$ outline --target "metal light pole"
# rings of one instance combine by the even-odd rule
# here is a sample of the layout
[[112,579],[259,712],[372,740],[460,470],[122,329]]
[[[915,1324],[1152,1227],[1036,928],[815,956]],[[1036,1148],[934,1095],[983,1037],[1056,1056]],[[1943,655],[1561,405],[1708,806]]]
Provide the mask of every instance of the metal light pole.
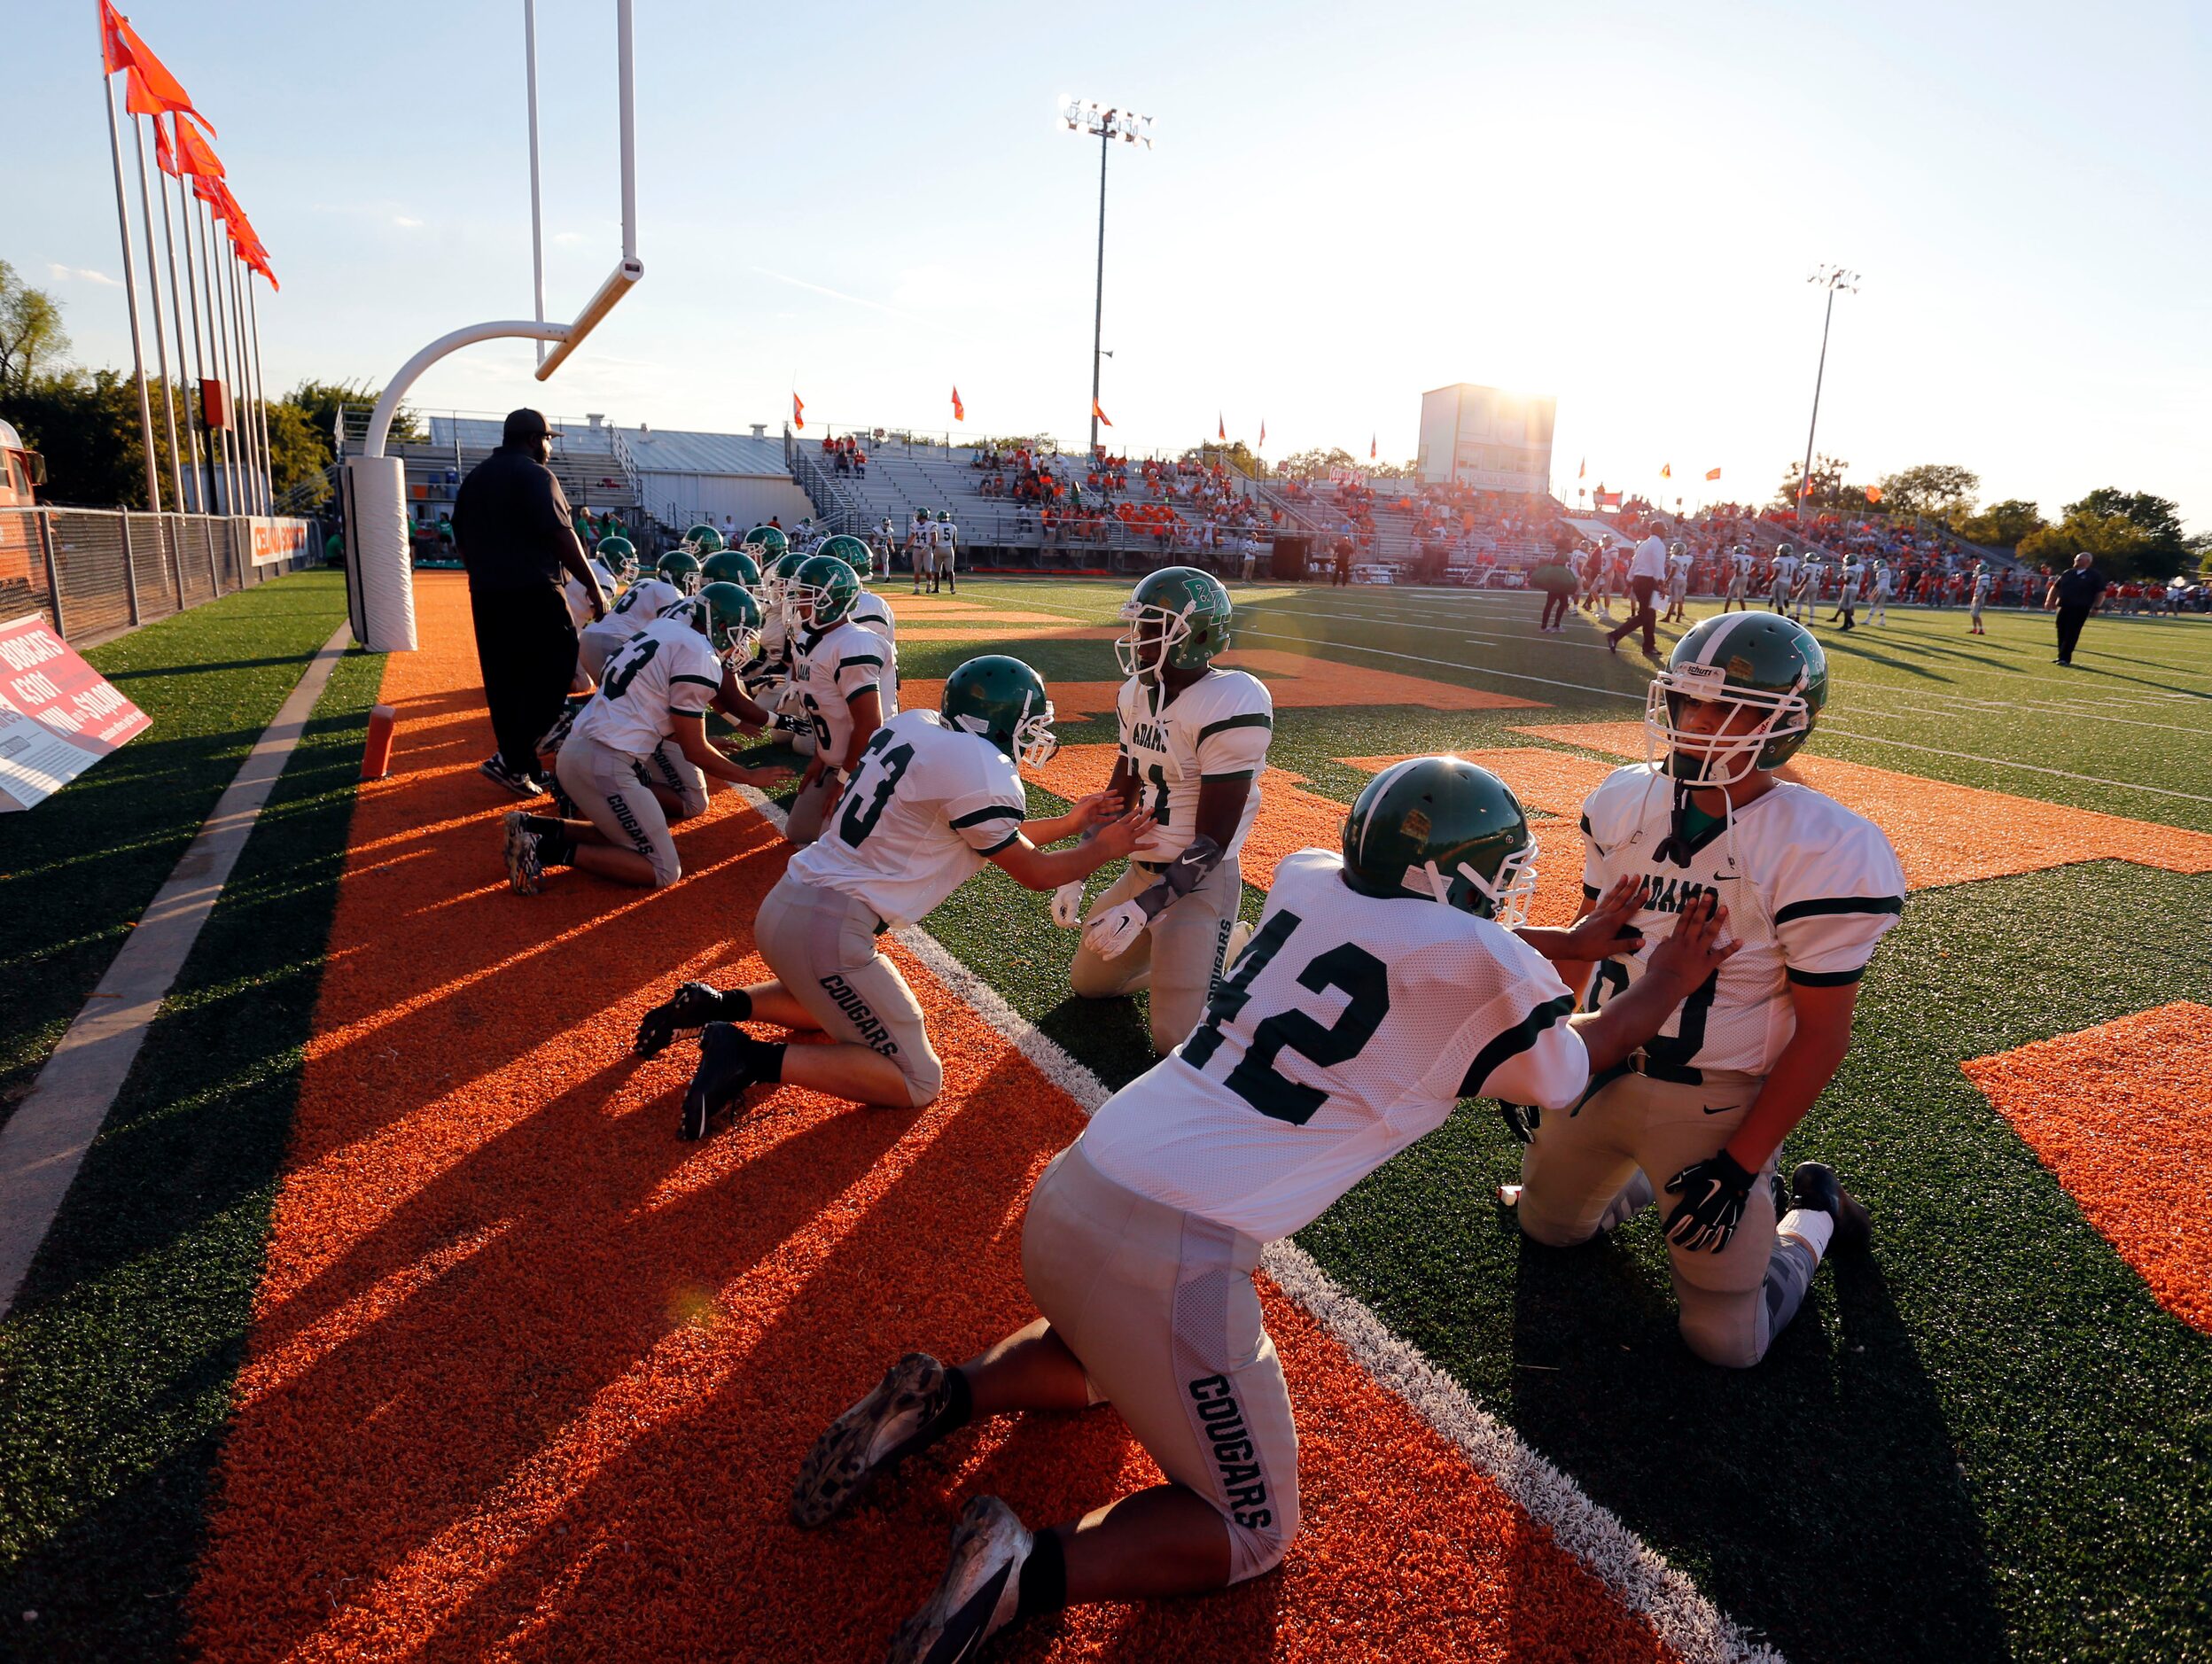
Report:
[[1097,455],[1102,348],[1102,290],[1107,153],[1113,139],[1152,148],[1152,117],[1062,96],[1058,119],[1064,130],[1098,138],[1101,143],[1100,201],[1093,362],[1093,378],[1088,455]]
[[1808,283],[1823,286],[1826,292],[1822,339],[1804,463],[1802,470],[1797,502],[1798,532],[1806,536],[1805,503],[1811,483],[1810,470],[1812,459],[1819,398],[1825,373],[1825,363],[1834,299],[1837,292],[1858,292],[1861,275],[1838,267],[1822,267],[1808,276]]

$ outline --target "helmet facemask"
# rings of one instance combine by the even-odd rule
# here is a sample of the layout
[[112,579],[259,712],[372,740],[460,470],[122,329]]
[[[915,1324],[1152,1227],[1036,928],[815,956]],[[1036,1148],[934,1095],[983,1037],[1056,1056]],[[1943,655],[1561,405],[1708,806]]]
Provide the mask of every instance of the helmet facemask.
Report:
[[1032,711],[1036,695],[1025,694],[1021,715],[1014,727],[1010,752],[1017,766],[1035,771],[1042,769],[1056,755],[1060,743],[1052,727],[1055,712],[1050,698],[1044,700],[1042,711]]
[[[1501,859],[1495,880],[1487,879],[1467,862],[1459,863],[1453,879],[1446,879],[1432,859],[1406,874],[1405,887],[1410,891],[1424,885],[1437,902],[1492,919],[1508,930],[1525,923],[1538,881],[1538,844],[1532,832],[1526,845]],[[1454,900],[1454,881],[1464,881],[1472,891],[1462,890]]]
[[1157,688],[1177,648],[1193,633],[1190,615],[1194,603],[1176,611],[1157,603],[1138,603],[1133,600],[1122,607],[1119,617],[1130,626],[1114,643],[1118,663],[1124,674]]
[[[1644,722],[1647,762],[1665,761],[1668,774],[1702,787],[1719,789],[1740,783],[1760,767],[1770,746],[1809,735],[1812,726],[1811,708],[1799,691],[1776,692],[1727,685],[1726,672],[1718,666],[1687,665],[1662,671],[1648,688]],[[1724,704],[1733,710],[1749,708],[1763,714],[1750,728],[1741,732],[1703,732],[1686,728],[1680,721],[1682,700]]]

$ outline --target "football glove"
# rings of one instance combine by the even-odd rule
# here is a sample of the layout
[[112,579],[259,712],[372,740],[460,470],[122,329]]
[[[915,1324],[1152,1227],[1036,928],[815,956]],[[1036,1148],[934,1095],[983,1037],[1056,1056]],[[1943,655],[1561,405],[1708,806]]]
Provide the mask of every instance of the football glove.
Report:
[[1134,901],[1126,901],[1102,913],[1084,926],[1083,945],[1102,958],[1113,960],[1127,951],[1149,925],[1149,914]]
[[1075,929],[1083,922],[1086,886],[1084,881],[1079,880],[1060,886],[1054,893],[1051,905],[1051,915],[1055,924],[1064,929]]
[[1664,1232],[1671,1244],[1689,1251],[1721,1252],[1727,1247],[1744,1214],[1754,1178],[1725,1148],[1714,1155],[1681,1170],[1665,1185],[1666,1193],[1681,1198],[1667,1217]]
[[770,714],[767,726],[770,730],[795,735],[812,732],[812,725],[806,718],[779,711]]

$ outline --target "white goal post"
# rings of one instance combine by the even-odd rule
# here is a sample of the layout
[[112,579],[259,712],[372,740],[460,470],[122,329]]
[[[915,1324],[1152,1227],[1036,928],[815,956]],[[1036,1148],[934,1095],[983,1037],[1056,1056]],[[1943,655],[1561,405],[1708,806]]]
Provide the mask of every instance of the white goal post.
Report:
[[541,210],[539,198],[534,0],[524,0],[528,94],[534,262],[538,316],[533,320],[500,320],[469,325],[443,335],[414,354],[387,383],[370,416],[362,453],[344,462],[341,478],[350,612],[354,639],[372,652],[412,651],[417,645],[402,460],[385,455],[393,418],[405,394],[428,367],[461,347],[488,339],[517,338],[553,344],[534,371],[537,380],[548,379],[643,277],[643,267],[636,253],[632,0],[614,0],[617,23],[622,250],[619,264],[571,323],[548,323],[544,317]]

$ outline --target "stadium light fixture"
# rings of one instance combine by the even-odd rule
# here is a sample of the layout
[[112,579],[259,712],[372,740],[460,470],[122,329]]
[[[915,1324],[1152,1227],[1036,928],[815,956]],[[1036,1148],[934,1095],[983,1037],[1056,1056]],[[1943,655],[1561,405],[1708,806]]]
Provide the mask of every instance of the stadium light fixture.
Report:
[[1096,284],[1094,299],[1094,326],[1089,455],[1097,454],[1102,348],[1102,284],[1107,155],[1115,139],[1152,149],[1154,120],[1149,115],[1063,95],[1057,99],[1057,123],[1067,132],[1101,140],[1100,206]]
[[1822,338],[1805,455],[1797,496],[1798,530],[1806,536],[1805,507],[1809,490],[1819,405],[1824,377],[1834,300],[1838,292],[1858,293],[1861,274],[1837,266],[1825,265],[1816,268],[1805,281],[1824,287],[1826,292]]

